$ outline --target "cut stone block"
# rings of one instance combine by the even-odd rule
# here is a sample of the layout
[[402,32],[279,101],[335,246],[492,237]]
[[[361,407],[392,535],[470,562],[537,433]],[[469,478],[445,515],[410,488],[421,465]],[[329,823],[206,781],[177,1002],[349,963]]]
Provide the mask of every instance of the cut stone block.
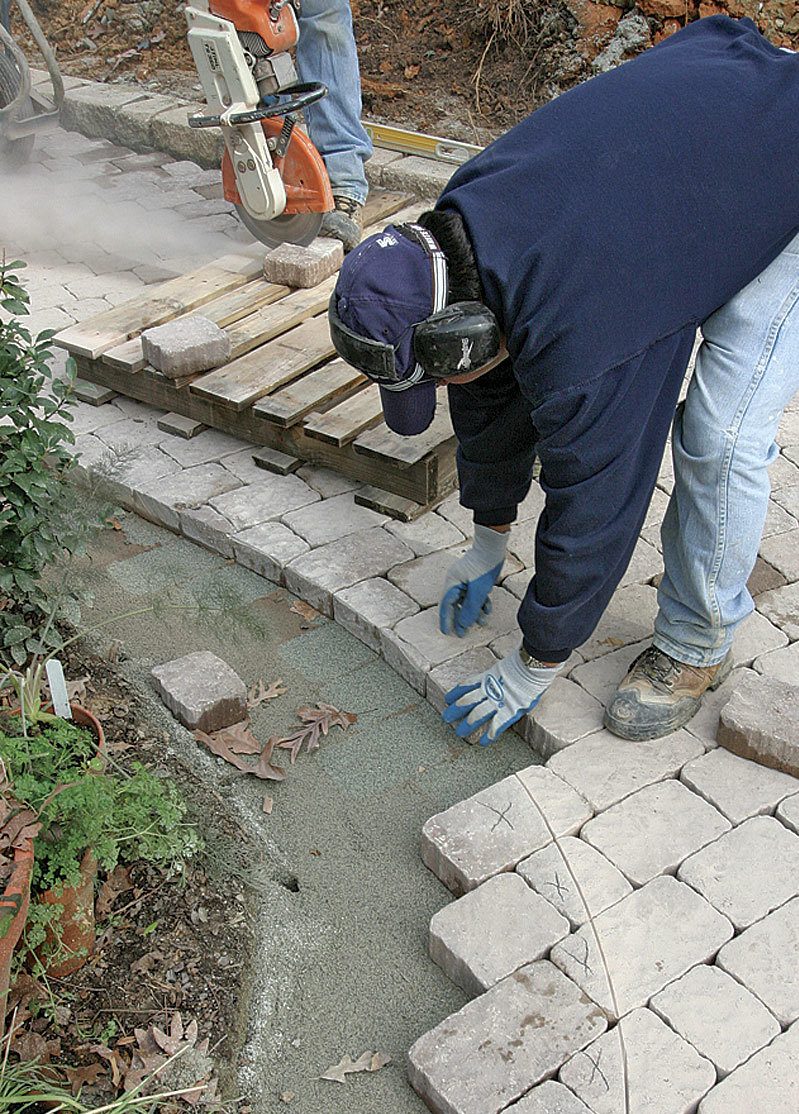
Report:
[[430,956],[449,977],[469,995],[476,996],[524,965],[545,957],[553,945],[570,933],[569,922],[547,901],[528,886],[517,874],[505,873],[489,879],[474,890],[458,899],[435,914],[430,922],[429,945]]
[[295,475],[281,476],[265,474],[262,470],[258,482],[241,486],[226,494],[209,500],[214,509],[230,521],[235,532],[240,532],[252,526],[278,519],[290,511],[318,501],[319,495]]
[[643,641],[610,652],[580,665],[572,671],[571,678],[579,684],[606,707],[618,685],[626,674],[633,660],[649,645],[649,641]]
[[237,562],[246,568],[279,584],[285,583],[284,570],[286,565],[299,556],[309,551],[309,545],[281,523],[262,523],[233,535],[231,541]]
[[718,746],[717,735],[721,709],[725,706],[739,681],[754,671],[744,668],[734,669],[725,682],[716,691],[707,691],[703,696],[699,710],[685,726],[685,730],[700,740],[706,750],[714,749]]
[[752,1114],[752,1111],[759,1110],[783,1114],[799,1109],[799,1024],[794,1024],[788,1031],[779,1036],[768,1046],[759,1052],[710,1091],[699,1106],[699,1114]]
[[161,440],[158,446],[185,468],[213,462],[223,462],[225,458],[241,450],[243,444],[241,440],[214,429],[205,429],[190,439],[170,436]]
[[164,702],[180,722],[189,729],[213,732],[241,721],[246,717],[247,691],[243,681],[227,664],[211,652],[201,651],[168,662],[154,668],[151,673],[156,689]]
[[477,647],[453,658],[432,670],[427,676],[426,693],[427,699],[437,711],[442,712],[446,704],[445,697],[447,693],[466,678],[481,674],[496,662],[496,657],[488,647]]
[[685,784],[712,804],[735,825],[756,815],[772,814],[780,801],[799,791],[799,783],[795,778],[739,757],[722,748],[717,748],[685,765],[679,777]]
[[796,959],[799,952],[799,896],[789,902],[746,930],[722,948],[717,958],[717,964],[750,990],[776,1017],[782,1025],[790,1024],[799,1018],[799,964]]
[[387,521],[387,517],[356,504],[352,493],[347,493],[314,503],[284,516],[284,523],[313,547],[324,545],[350,534],[380,526]]
[[460,530],[441,516],[433,512],[429,512],[408,523],[392,521],[387,524],[386,528],[413,551],[416,556],[421,556],[457,545],[465,539]]
[[176,413],[170,412],[157,420],[157,427],[162,431],[186,439],[190,439],[208,428],[204,424]]
[[651,1009],[713,1064],[722,1078],[771,1041],[781,1031],[777,1020],[754,995],[718,967],[699,965],[655,996],[650,1003]]
[[380,652],[382,630],[390,629],[403,619],[415,613],[419,606],[411,599],[387,580],[382,578],[370,578],[335,594],[333,600],[333,615],[337,622],[376,652]]
[[111,401],[117,397],[116,392],[106,386],[76,377],[73,384],[73,395],[81,402],[94,406],[98,406]]
[[[769,551],[774,551],[773,547],[778,536],[797,530],[797,520],[774,498],[769,498],[768,507],[762,537],[760,549],[766,560],[773,563]],[[796,545],[796,538],[794,538],[794,549]]]
[[799,835],[799,793],[789,798],[781,803],[776,812],[777,818],[787,827],[794,832]]
[[197,507],[224,493],[228,493],[241,486],[241,482],[221,465],[212,463],[181,470],[172,459],[162,454],[169,461],[176,473],[167,479],[152,477],[138,486],[135,495],[136,509],[146,517],[179,533],[179,510]]
[[718,734],[718,743],[737,754],[799,778],[799,686],[763,677],[749,677],[738,680],[730,699],[721,712]]
[[158,445],[164,438],[155,421],[149,418],[143,420],[121,417],[119,421],[101,428],[94,433],[114,452],[124,459],[146,448]]
[[619,584],[620,589],[633,584],[644,584],[650,581],[657,575],[663,573],[663,558],[656,548],[644,539],[639,538],[627,569]]
[[[716,1081],[716,1074],[712,1064],[649,1010],[639,1009],[626,1016],[618,1026],[572,1057],[560,1071],[560,1079],[586,1103],[594,1114],[622,1114],[625,1110],[623,1065],[625,1061],[630,1114],[694,1114],[698,1100],[709,1091]],[[622,1038],[624,1045],[624,1060],[622,1056]]]
[[202,506],[195,509],[178,511],[180,531],[186,537],[207,549],[229,559],[233,557],[233,549],[230,537],[230,523],[210,507]]
[[380,635],[380,650],[386,661],[396,673],[421,695],[425,695],[430,664],[426,657],[418,651],[409,643],[400,638],[391,630],[381,630]]
[[154,367],[171,379],[212,369],[223,364],[230,358],[231,344],[229,336],[215,323],[200,315],[190,315],[144,331],[141,336],[144,358]]
[[389,568],[409,558],[410,550],[381,527],[354,533],[304,554],[291,563],[285,570],[286,583],[289,588],[328,616],[333,616],[333,594],[361,581],[385,575]]
[[492,876],[515,868],[522,859],[552,842],[551,829],[558,838],[576,833],[592,813],[584,800],[551,771],[539,766],[531,766],[489,787],[429,819],[422,828],[422,860],[447,887],[458,895],[472,890]]
[[579,685],[562,675],[557,676],[534,710],[524,720],[523,737],[544,760],[581,739],[602,729],[604,709],[600,703]]
[[591,1114],[589,1108],[566,1087],[559,1083],[550,1080],[537,1086],[518,1102],[507,1108],[507,1114]]
[[340,241],[327,238],[317,238],[305,247],[297,244],[284,243],[266,252],[264,259],[264,276],[268,282],[299,288],[310,288],[316,286],[338,271],[344,259],[343,246]]
[[758,611],[765,615],[772,623],[783,631],[791,642],[799,640],[799,581],[771,591],[765,592],[758,597],[757,604]]
[[603,730],[580,740],[548,760],[547,767],[560,776],[588,801],[596,812],[600,812],[647,785],[676,776],[684,764],[704,752],[702,744],[683,729],[663,738],[647,742],[634,742],[618,738],[608,731]]
[[412,1086],[436,1114],[497,1114],[540,1082],[552,1075],[569,1055],[587,1045],[604,1031],[607,1023],[603,1013],[580,992],[577,986],[544,960],[522,968],[448,1018],[418,1040],[410,1049],[408,1074]]
[[[647,1004],[651,997],[697,964],[708,962],[733,935],[732,924],[691,888],[670,876],[662,876],[648,883],[602,913],[552,950],[550,959],[579,984],[587,994],[613,1017],[618,1017]],[[611,990],[594,933],[599,935],[612,986]]]
[[451,549],[438,551],[412,560],[389,570],[388,577],[395,585],[412,598],[423,608],[438,606],[441,598],[445,577],[450,565],[465,552],[466,546],[462,545]]
[[580,654],[587,661],[630,645],[651,638],[658,607],[656,590],[653,586],[634,584],[616,591],[589,640],[579,647]]
[[287,475],[296,471],[303,464],[301,459],[280,451],[263,446],[252,453],[252,459],[256,466],[279,475]]
[[756,658],[754,662],[754,670],[770,679],[780,681],[787,684],[799,684],[799,642],[778,649],[768,652]]
[[358,483],[331,469],[308,464],[304,464],[296,473],[325,499],[354,490],[360,486]]
[[726,915],[739,930],[749,926],[796,895],[799,890],[799,838],[773,817],[756,816],[726,833],[713,843],[686,859],[678,871],[678,877],[699,892],[717,909]]
[[525,882],[544,897],[577,928],[632,892],[632,887],[619,870],[594,848],[582,840],[571,836],[566,836],[521,861],[515,869]]
[[754,598],[767,591],[783,586],[786,582],[785,577],[759,556],[747,582],[747,589]]
[[586,824],[580,836],[598,850],[636,886],[641,886],[658,875],[674,873],[685,857],[710,843],[730,828],[730,823],[712,805],[677,781],[667,780],[644,788],[614,805]]

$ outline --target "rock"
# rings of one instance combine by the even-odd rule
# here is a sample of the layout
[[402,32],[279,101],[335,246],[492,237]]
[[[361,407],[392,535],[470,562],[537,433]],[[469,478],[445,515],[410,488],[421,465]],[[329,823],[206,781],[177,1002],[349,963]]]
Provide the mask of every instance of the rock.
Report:
[[268,282],[298,288],[310,288],[319,284],[338,270],[343,262],[343,245],[339,241],[327,238],[317,238],[307,246],[285,243],[267,252],[264,258],[264,276]]
[[651,37],[649,26],[645,18],[637,12],[632,12],[620,20],[615,33],[608,45],[593,61],[592,66],[594,73],[606,72],[618,65],[628,57],[650,45]]
[[717,739],[720,745],[740,756],[795,776],[799,776],[799,687],[766,677],[754,679],[751,675],[741,679],[721,713]]
[[170,379],[212,369],[225,363],[230,358],[231,344],[229,336],[213,322],[200,315],[190,315],[144,331],[141,336],[144,358]]
[[243,681],[227,664],[211,652],[201,650],[155,667],[151,673],[156,689],[164,702],[182,724],[192,731],[197,729],[210,733],[243,720],[246,716],[247,691]]

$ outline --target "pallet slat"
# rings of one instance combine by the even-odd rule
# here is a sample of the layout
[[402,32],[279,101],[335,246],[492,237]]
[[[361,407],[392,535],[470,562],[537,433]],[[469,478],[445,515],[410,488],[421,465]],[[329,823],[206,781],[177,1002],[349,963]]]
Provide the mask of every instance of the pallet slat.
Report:
[[355,451],[379,459],[391,460],[395,466],[406,467],[419,461],[433,449],[454,437],[445,391],[438,393],[435,417],[427,430],[417,436],[407,437],[396,434],[384,422],[358,436],[354,446]]
[[382,408],[378,387],[372,383],[352,398],[339,404],[324,414],[314,414],[304,421],[304,429],[308,436],[340,446],[351,443],[365,429],[382,419]]
[[325,410],[351,396],[368,383],[367,378],[342,360],[338,359],[290,383],[255,403],[253,409],[258,415],[285,427],[293,425],[312,412]]

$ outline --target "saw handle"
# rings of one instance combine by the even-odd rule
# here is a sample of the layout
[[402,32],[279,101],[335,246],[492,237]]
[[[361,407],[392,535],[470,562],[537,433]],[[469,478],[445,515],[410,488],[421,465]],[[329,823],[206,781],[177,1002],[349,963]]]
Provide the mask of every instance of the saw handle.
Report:
[[[269,106],[261,107],[232,115],[224,122],[229,125],[240,125],[256,123],[262,120],[278,116],[284,116],[299,111],[327,95],[328,91],[327,86],[320,82],[311,82],[307,83],[295,83],[280,90],[276,96],[281,97],[287,95],[289,99]],[[195,128],[222,127],[221,114],[211,116],[191,116],[188,121],[190,127]]]

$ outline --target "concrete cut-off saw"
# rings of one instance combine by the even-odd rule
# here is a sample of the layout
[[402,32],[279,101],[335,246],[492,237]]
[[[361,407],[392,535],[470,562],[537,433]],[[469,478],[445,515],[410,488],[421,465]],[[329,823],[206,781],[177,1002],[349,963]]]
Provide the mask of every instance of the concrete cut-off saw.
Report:
[[190,117],[192,128],[221,127],[225,148],[222,163],[224,197],[235,206],[244,225],[261,242],[271,247],[284,243],[309,244],[319,232],[323,214],[333,208],[333,199],[323,159],[299,123],[301,110],[325,96],[328,89],[320,82],[299,83],[291,51],[299,39],[298,0],[190,0],[186,7],[188,39],[210,114]]
[[4,0],[0,0],[0,171],[20,166],[28,160],[34,145],[36,133],[56,124],[64,97],[63,80],[54,54],[27,0],[13,0],[14,4],[45,61],[52,86],[52,96],[32,88],[29,66],[24,53],[12,34],[11,25],[12,0]]

